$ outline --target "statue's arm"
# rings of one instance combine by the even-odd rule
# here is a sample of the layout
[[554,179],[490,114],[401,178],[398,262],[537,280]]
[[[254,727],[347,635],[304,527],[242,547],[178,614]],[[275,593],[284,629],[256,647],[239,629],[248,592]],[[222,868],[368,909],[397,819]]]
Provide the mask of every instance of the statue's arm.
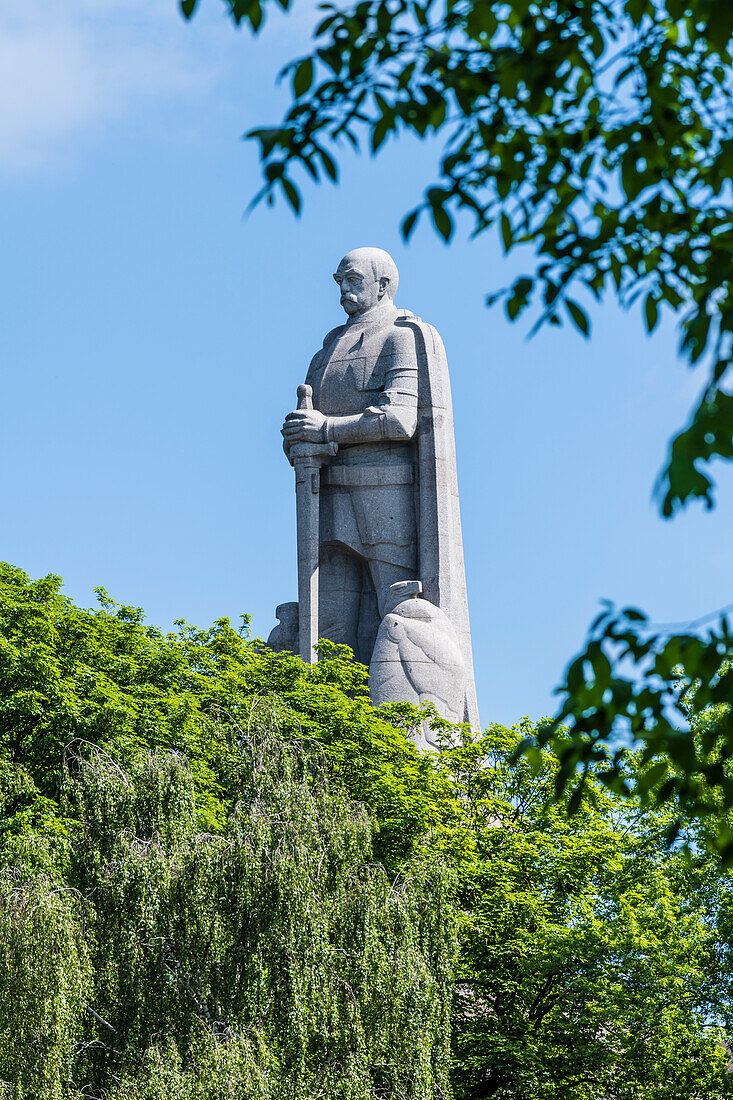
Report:
[[387,441],[408,441],[414,436],[417,425],[418,395],[418,372],[414,346],[404,347],[406,334],[399,333],[403,347],[385,346],[384,353],[388,355],[393,365],[385,372],[385,384],[374,405],[367,408],[363,414],[344,416],[327,416],[324,426],[324,439],[343,446],[368,442]]
[[[385,342],[381,353],[386,359],[383,388],[372,405],[360,414],[344,416],[325,416],[317,409],[294,411],[287,416],[282,430],[286,455],[292,442],[335,442],[341,446],[384,441],[409,441],[416,433],[418,404],[418,371],[414,340],[410,332],[397,330]],[[309,382],[318,365],[318,355],[313,360],[307,378]]]
[[[357,416],[327,416],[324,428],[324,439],[328,442],[336,442],[342,447],[347,447],[351,443],[374,443],[383,440],[405,441],[413,438],[417,424],[417,404],[403,404],[404,394],[395,395],[384,389],[376,405],[372,405]],[[392,403],[395,396],[397,403]]]

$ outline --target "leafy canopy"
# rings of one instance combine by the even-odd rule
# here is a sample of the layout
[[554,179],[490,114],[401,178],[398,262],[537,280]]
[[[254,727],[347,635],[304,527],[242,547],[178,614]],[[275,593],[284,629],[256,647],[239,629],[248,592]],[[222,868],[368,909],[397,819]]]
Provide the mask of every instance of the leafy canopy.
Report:
[[125,769],[96,746],[67,752],[63,794],[75,822],[63,865],[44,860],[43,838],[32,832],[0,848],[0,1076],[10,1100],[57,1100],[103,1094],[111,1100],[229,1100],[373,1100],[377,1097],[416,1100],[447,1098],[448,1026],[454,949],[453,924],[446,910],[446,876],[442,867],[414,861],[406,864],[398,885],[373,858],[370,815],[328,785],[323,771],[297,745],[277,741],[259,718],[246,732],[230,728],[237,767],[228,776],[234,803],[219,834],[196,828],[195,785],[186,759],[177,753],[153,751]]
[[472,841],[472,857],[459,860],[458,887],[460,942],[453,1021],[454,1091],[461,1100],[496,1097],[500,1100],[628,1100],[727,1096],[733,1088],[720,1047],[720,1025],[729,1026],[728,876],[707,857],[692,860],[668,849],[664,836],[670,813],[642,812],[638,803],[607,794],[592,774],[587,778],[590,799],[570,818],[565,800],[552,804],[558,765],[552,755],[543,755],[537,768],[511,762],[519,742],[532,728],[526,721],[519,729],[490,728],[481,742],[445,753],[461,794]]
[[702,829],[682,833],[693,856],[666,844],[674,814],[604,790],[592,765],[586,780],[589,797],[569,819],[566,796],[552,804],[560,766],[551,752],[511,763],[520,743],[537,732],[528,720],[512,731],[500,727],[437,754],[418,754],[404,732],[419,717],[409,705],[375,710],[363,694],[364,669],[332,649],[314,669],[218,623],[208,632],[185,626],[167,635],[145,624],[142,613],[104,599],[99,611],[81,610],[62,595],[57,577],[33,582],[18,569],[2,565],[0,597],[0,1092],[10,1100],[51,1100],[91,1096],[112,1100],[316,1100],[597,1100],[720,1100],[733,1094],[723,1042],[733,1023],[733,899],[729,876],[707,852]]
[[433,821],[442,797],[442,782],[403,731],[416,719],[407,704],[375,713],[365,688],[367,669],[354,663],[343,649],[322,642],[322,660],[310,669],[292,655],[272,652],[244,631],[238,633],[225,618],[204,631],[182,622],[168,635],[145,623],[141,609],[115,603],[100,589],[101,608],[90,611],[78,607],[61,593],[61,579],[53,576],[33,581],[18,568],[0,562],[0,770],[10,764],[3,790],[1,832],[16,833],[47,821],[62,831],[56,812],[65,744],[79,738],[130,757],[142,751],[176,749],[189,758],[196,789],[197,813],[201,827],[217,832],[229,811],[232,795],[226,795],[221,776],[231,753],[214,720],[225,715],[247,728],[253,708],[263,696],[283,735],[318,739],[336,776],[346,784],[354,797],[379,808],[380,828],[376,841],[378,854],[391,862],[410,852],[414,841]]

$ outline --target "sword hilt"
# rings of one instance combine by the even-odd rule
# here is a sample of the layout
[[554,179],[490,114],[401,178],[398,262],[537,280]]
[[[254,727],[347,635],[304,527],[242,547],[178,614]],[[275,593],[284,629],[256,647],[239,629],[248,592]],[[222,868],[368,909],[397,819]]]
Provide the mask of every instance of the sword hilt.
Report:
[[299,410],[312,410],[313,406],[312,395],[313,391],[311,386],[307,384],[300,384],[297,389],[297,397],[298,401],[297,408]]
[[[299,442],[290,444],[287,448],[286,453],[291,465],[318,468],[329,458],[334,457],[338,450],[337,442],[331,441],[324,443],[311,443]],[[302,384],[297,387],[298,411],[307,411],[313,409],[312,394],[312,387],[307,384]]]

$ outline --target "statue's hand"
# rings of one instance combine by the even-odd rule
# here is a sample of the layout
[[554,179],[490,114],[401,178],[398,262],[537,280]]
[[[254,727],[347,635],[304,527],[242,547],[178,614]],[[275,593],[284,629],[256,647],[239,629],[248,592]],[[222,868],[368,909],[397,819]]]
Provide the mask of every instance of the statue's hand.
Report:
[[324,426],[326,418],[320,411],[309,409],[311,410],[297,410],[291,413],[286,417],[282,432],[286,445],[298,442],[304,442],[315,443],[324,441]]

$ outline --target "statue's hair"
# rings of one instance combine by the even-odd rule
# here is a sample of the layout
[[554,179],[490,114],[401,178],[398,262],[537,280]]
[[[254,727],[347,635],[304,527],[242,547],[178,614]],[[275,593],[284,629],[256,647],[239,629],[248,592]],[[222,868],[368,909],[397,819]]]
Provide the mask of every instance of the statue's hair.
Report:
[[339,270],[348,262],[353,263],[371,270],[375,280],[385,278],[389,280],[386,294],[390,299],[394,299],[399,281],[399,274],[395,261],[385,250],[375,247],[363,247],[352,250],[345,255],[339,264]]

